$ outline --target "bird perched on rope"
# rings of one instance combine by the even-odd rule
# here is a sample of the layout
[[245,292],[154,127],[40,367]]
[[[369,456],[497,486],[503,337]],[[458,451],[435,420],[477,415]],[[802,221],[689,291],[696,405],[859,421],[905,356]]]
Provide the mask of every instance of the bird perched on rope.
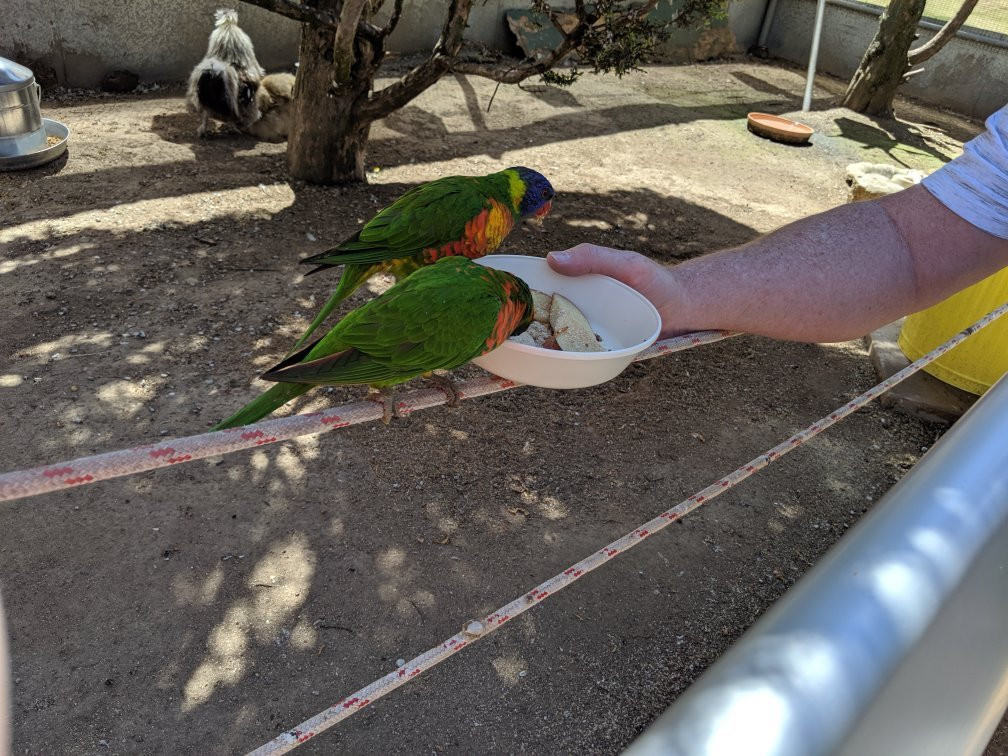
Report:
[[462,256],[451,256],[416,271],[379,296],[347,314],[322,338],[289,356],[261,376],[278,384],[216,426],[214,430],[243,426],[255,422],[317,385],[367,385],[379,391],[384,410],[383,419],[387,424],[394,414],[385,388],[437,370],[450,370],[494,349],[511,336],[522,333],[533,320],[533,304],[529,286],[512,274],[482,266]]
[[541,224],[550,211],[555,193],[549,181],[537,171],[524,167],[514,167],[484,176],[453,176],[441,178],[414,188],[381,211],[356,233],[334,248],[300,261],[317,266],[310,274],[339,265],[345,266],[336,289],[295,345],[295,349],[306,341],[333,309],[373,274],[386,271],[400,279],[421,267],[447,256],[481,257],[495,251],[519,220],[532,220]]
[[242,128],[259,119],[260,113],[256,103],[256,92],[265,73],[256,58],[252,41],[238,25],[238,15],[234,9],[221,8],[215,12],[215,27],[209,37],[207,52],[191,73],[187,91],[187,105],[191,111],[200,114],[201,121],[196,133],[202,137],[208,132],[210,118]]

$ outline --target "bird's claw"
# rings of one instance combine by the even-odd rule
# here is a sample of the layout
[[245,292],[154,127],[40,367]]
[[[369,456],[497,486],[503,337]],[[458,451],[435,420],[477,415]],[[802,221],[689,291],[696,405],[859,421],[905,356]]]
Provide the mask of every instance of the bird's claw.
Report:
[[455,383],[448,376],[435,373],[427,379],[432,386],[442,391],[446,396],[446,405],[450,407],[456,407],[461,403],[462,395]]
[[381,405],[383,412],[381,420],[384,425],[388,426],[394,418],[402,418],[397,409],[393,395],[380,391],[368,393],[367,400],[375,402]]

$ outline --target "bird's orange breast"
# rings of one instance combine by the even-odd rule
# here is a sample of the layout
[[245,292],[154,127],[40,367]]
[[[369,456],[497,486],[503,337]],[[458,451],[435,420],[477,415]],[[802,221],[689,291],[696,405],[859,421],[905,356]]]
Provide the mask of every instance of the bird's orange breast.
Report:
[[467,222],[461,238],[436,247],[427,248],[423,252],[425,262],[429,264],[443,257],[457,255],[462,255],[471,259],[482,257],[494,251],[513,228],[514,220],[512,213],[505,205],[492,198],[489,200],[490,206],[482,211]]
[[484,353],[491,351],[507,340],[526,315],[526,308],[524,304],[509,298],[515,287],[508,281],[504,286],[507,298],[500,309],[490,335],[487,339]]

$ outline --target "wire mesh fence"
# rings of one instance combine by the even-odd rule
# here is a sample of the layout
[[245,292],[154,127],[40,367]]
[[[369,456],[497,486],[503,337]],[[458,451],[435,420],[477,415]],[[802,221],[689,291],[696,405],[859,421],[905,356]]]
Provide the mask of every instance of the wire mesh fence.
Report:
[[[982,37],[1004,41],[1008,41],[1008,0],[979,0],[962,28]],[[923,14],[923,20],[942,25],[952,17],[961,6],[963,0],[927,0]],[[859,0],[865,4],[881,7],[887,6],[890,0]]]

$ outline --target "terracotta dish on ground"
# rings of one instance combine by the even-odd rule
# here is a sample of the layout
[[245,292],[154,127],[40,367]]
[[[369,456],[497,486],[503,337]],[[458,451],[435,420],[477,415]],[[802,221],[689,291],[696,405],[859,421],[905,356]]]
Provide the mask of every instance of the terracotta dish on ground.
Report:
[[750,112],[747,118],[747,124],[750,131],[760,136],[777,141],[795,144],[806,143],[814,132],[812,128],[800,123],[778,116],[757,112]]

